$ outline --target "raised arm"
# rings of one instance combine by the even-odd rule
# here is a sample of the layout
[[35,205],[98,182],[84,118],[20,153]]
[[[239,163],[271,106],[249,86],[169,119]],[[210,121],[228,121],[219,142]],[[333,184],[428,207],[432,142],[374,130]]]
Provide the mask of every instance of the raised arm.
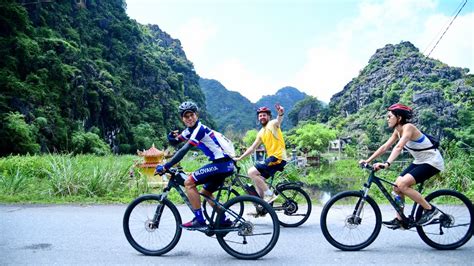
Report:
[[281,127],[281,124],[283,120],[284,113],[284,109],[281,105],[277,104],[275,104],[275,107],[277,111],[277,126],[280,127]]

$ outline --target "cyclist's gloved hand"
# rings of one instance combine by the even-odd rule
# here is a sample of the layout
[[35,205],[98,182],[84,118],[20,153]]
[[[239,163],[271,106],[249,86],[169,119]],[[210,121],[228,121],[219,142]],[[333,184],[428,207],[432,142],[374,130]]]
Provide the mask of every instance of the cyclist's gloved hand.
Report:
[[180,140],[177,139],[178,135],[179,135],[178,130],[174,130],[176,131],[172,131],[168,134],[167,138],[170,144],[173,144],[171,145],[175,146],[180,143]]
[[167,168],[166,169],[165,165],[157,165],[155,171],[154,175],[162,175],[166,172]]
[[175,140],[178,135],[177,131],[172,131],[170,132],[169,132],[168,136],[168,140]]

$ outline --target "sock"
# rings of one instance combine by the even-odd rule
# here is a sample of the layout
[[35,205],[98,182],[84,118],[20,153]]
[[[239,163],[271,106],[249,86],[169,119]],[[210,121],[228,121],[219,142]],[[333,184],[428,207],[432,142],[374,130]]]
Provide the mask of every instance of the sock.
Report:
[[200,208],[201,209],[197,209],[193,211],[196,218],[198,222],[203,223],[205,223],[205,220],[203,216],[202,209]]
[[273,192],[269,189],[267,189],[264,193],[264,195],[271,196],[273,195]]

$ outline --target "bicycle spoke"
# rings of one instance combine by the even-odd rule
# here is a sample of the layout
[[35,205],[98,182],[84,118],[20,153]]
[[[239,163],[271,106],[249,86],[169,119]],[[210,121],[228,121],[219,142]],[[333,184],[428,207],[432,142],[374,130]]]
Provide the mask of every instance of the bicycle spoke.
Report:
[[354,216],[354,209],[361,196],[360,192],[352,191],[348,191],[339,194],[332,198],[324,207],[321,216],[321,226],[323,234],[330,244],[342,250],[359,250],[371,244],[375,239],[380,231],[381,223],[381,216],[379,208],[373,200],[368,198],[363,208],[358,217]]
[[[277,217],[271,207],[260,199],[250,196],[240,196],[225,204],[227,209],[226,213],[232,212],[235,213],[243,213],[234,224],[231,230],[216,235],[222,247],[230,254],[238,258],[253,259],[263,256],[271,250],[276,243],[279,235],[279,226]],[[267,214],[263,216],[257,215],[256,208],[264,207]],[[265,204],[260,206],[260,203]]]
[[[427,196],[428,201],[439,209],[441,214],[432,222],[426,225],[417,227],[417,230],[422,240],[432,247],[439,249],[454,249],[461,246],[471,238],[472,234],[472,224],[473,214],[472,203],[464,196],[457,192],[449,190],[438,190]],[[421,208],[417,213],[417,219],[421,214]]]
[[181,232],[179,225],[181,222],[176,207],[168,202],[163,206],[161,215],[159,221],[155,221],[157,208],[161,203],[157,195],[147,195],[136,199],[126,210],[123,223],[124,231],[128,241],[135,249],[146,255],[160,255],[164,254],[173,248],[178,242]]
[[273,203],[273,207],[278,216],[281,225],[289,227],[295,227],[300,225],[304,223],[309,217],[311,213],[312,204],[308,194],[301,188],[296,186],[291,186],[283,188],[279,191],[278,197]]

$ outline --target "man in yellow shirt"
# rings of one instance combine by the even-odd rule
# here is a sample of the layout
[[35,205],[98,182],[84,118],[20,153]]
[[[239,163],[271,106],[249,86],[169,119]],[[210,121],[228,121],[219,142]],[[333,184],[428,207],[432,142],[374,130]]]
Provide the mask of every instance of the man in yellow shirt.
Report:
[[265,179],[271,177],[278,171],[282,171],[286,163],[286,153],[285,144],[281,128],[284,112],[284,108],[278,104],[275,105],[278,115],[276,119],[271,120],[271,110],[267,107],[260,107],[257,111],[257,115],[262,127],[258,133],[255,141],[241,156],[234,159],[237,161],[241,160],[253,152],[259,145],[263,143],[265,147],[267,155],[267,159],[262,163],[256,163],[255,166],[248,170],[248,174],[253,181],[254,181],[257,192],[262,198],[269,203],[273,202],[277,198],[265,183]]

